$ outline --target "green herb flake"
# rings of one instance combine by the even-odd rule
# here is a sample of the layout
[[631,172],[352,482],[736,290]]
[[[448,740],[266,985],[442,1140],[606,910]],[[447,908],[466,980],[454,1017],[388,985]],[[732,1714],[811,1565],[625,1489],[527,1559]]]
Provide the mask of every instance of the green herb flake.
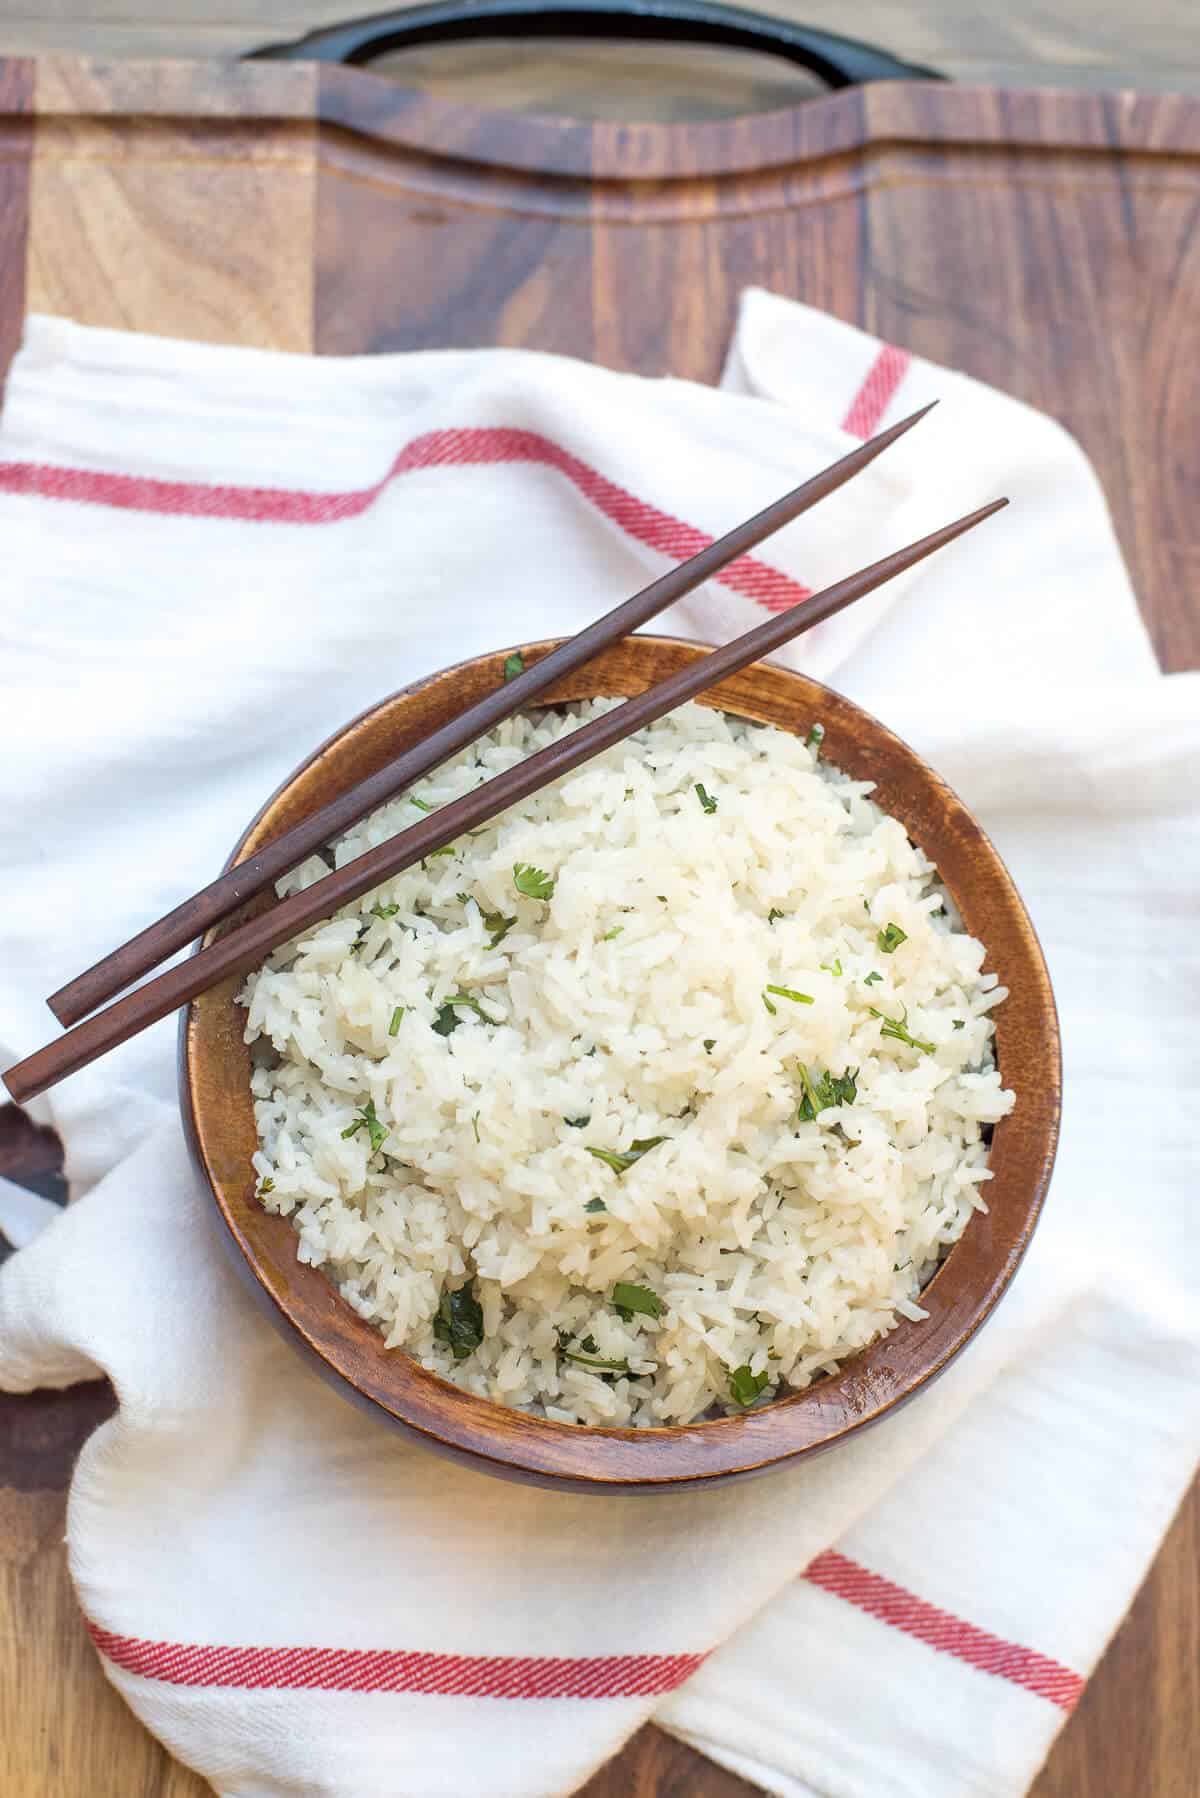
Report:
[[452,856],[457,853],[456,844],[450,843],[429,852],[427,859],[435,859]]
[[482,921],[490,934],[488,946],[495,949],[517,922],[516,916],[507,916],[498,911],[481,911]]
[[607,1206],[605,1201],[601,1198],[593,1198],[586,1203],[584,1207],[585,1212],[593,1214],[598,1213],[607,1212]]
[[752,1406],[769,1384],[769,1375],[765,1370],[758,1374],[753,1373],[749,1365],[745,1364],[731,1371],[729,1376],[730,1390],[734,1402],[744,1407]]
[[612,1289],[611,1302],[624,1322],[630,1322],[635,1314],[643,1314],[657,1321],[663,1315],[664,1304],[657,1294],[647,1287],[627,1282],[617,1282]]
[[484,1340],[482,1309],[474,1294],[474,1280],[469,1280],[461,1287],[452,1291],[444,1291],[432,1325],[435,1339],[449,1346],[456,1361],[465,1360]]
[[607,931],[600,939],[600,941],[611,941],[623,933],[624,927],[619,925]]
[[518,651],[509,655],[505,660],[503,673],[505,683],[509,682],[524,672],[525,665],[522,653]]
[[716,813],[718,809],[718,800],[707,792],[702,783],[696,783],[694,789],[704,813],[710,815]]
[[780,985],[768,985],[764,994],[764,1002],[773,1016],[776,1012],[776,1008],[766,999],[766,994],[778,996],[800,1004],[811,1005],[815,1002],[813,997],[797,990]]
[[877,944],[882,953],[891,954],[903,943],[907,940],[907,934],[896,923],[890,922],[877,934]]
[[767,920],[772,926],[777,920],[785,918],[785,912],[773,907],[769,910]]
[[435,1033],[448,1037],[462,1020],[458,1018],[456,1008],[460,1007],[470,1009],[485,1023],[495,1024],[496,1020],[490,1017],[482,1008],[478,1000],[469,994],[461,993],[449,994],[440,1007],[435,1021],[432,1027]]
[[371,925],[369,919],[360,922],[356,936],[349,949],[350,955],[358,955]]
[[932,1055],[935,1051],[935,1044],[913,1037],[907,1029],[907,1009],[902,1007],[902,1014],[900,1020],[891,1020],[878,1010],[872,1007],[870,1011],[873,1016],[881,1021],[881,1036],[898,1040],[924,1053]]
[[834,1076],[829,1073],[811,1075],[804,1063],[798,1061],[797,1065],[803,1090],[803,1098],[797,1114],[799,1121],[814,1121],[821,1111],[854,1102],[857,1095],[856,1078],[858,1070],[848,1071],[844,1076]]
[[554,893],[555,881],[549,874],[528,863],[518,863],[513,866],[514,886],[520,894],[538,900],[549,901]]
[[394,1038],[398,1033],[406,1008],[402,1006],[396,1006],[392,1013],[388,1028],[388,1035]]
[[256,1197],[261,1200],[275,1190],[275,1183],[272,1177],[265,1177],[260,1183],[256,1192]]
[[397,915],[401,909],[398,903],[384,904],[377,901],[371,908],[371,916],[383,920],[387,920]]
[[670,1138],[661,1135],[646,1139],[635,1140],[628,1151],[622,1152],[587,1146],[586,1152],[608,1165],[617,1175],[621,1175],[637,1162],[644,1154]]
[[475,1141],[478,1145],[481,1139],[478,1124],[479,1114],[477,1111],[472,1118],[472,1125]]
[[377,1117],[373,1099],[368,1099],[364,1107],[360,1110],[355,1119],[341,1134],[343,1139],[351,1138],[359,1131],[365,1128],[368,1132],[371,1154],[378,1152],[389,1133]]
[[461,1021],[452,1004],[446,1003],[439,1008],[436,1018],[432,1026],[433,1032],[447,1038],[458,1027]]
[[965,1021],[961,1019],[953,1019],[953,1028],[956,1030],[962,1030],[965,1026]]
[[829,964],[820,964],[821,971],[826,971],[835,977],[840,977],[843,973],[842,965],[839,958],[835,958],[833,962]]
[[409,795],[409,799],[411,804],[425,813],[433,812],[434,808],[430,803],[423,800],[414,795]]
[[824,725],[817,721],[811,728],[805,740],[805,746],[813,751],[815,755],[819,756],[826,732]]
[[706,1051],[707,1052],[711,1053],[716,1043],[716,1039],[703,1039],[703,1046]]
[[564,1116],[563,1121],[567,1126],[576,1129],[585,1128],[590,1121],[590,1114],[573,1118]]
[[630,1373],[628,1360],[613,1360],[591,1357],[565,1348],[562,1352],[562,1358],[585,1367],[598,1371],[625,1374]]
[[873,971],[864,978],[864,985],[868,986],[882,982],[883,976],[877,971]]

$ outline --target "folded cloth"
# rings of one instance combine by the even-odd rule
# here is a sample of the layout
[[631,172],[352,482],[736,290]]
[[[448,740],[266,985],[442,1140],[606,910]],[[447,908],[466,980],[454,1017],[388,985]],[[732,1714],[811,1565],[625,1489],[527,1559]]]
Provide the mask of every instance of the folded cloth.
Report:
[[42,996],[210,876],[248,816],[312,745],[385,691],[469,653],[572,630],[874,429],[935,396],[938,411],[867,474],[663,619],[662,630],[717,640],[1001,490],[1014,498],[1007,516],[797,643],[789,658],[877,712],[945,772],[1007,856],[1042,934],[1061,1005],[1067,1070],[1064,1136],[1050,1201],[1025,1266],[993,1321],[932,1392],[828,1456],[749,1485],[670,1497],[598,1499],[506,1486],[407,1446],[321,1385],[262,1320],[229,1271],[179,1133],[169,1021],[58,1088],[35,1109],[63,1135],[75,1203],[0,1273],[0,1385],[18,1391],[108,1373],[121,1408],[84,1446],[70,1496],[71,1573],[109,1676],[154,1733],[230,1798],[543,1798],[572,1791],[649,1716],[773,1793],[854,1798],[959,1798],[1024,1791],[1143,1574],[1194,1465],[1200,1434],[1199,1238],[1190,1205],[1200,829],[1200,677],[1158,675],[1093,474],[1060,428],[1014,401],[788,301],[747,295],[721,392],[500,350],[326,361],[137,338],[33,318],[11,375],[0,434],[0,528],[7,553],[0,669],[0,818],[5,876],[0,935],[0,1053],[22,1056],[48,1035]]

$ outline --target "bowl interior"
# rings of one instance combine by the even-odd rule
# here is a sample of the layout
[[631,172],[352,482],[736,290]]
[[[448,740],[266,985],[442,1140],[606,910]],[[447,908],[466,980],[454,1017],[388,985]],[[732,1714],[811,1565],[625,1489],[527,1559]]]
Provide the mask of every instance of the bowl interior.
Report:
[[[230,979],[192,1004],[182,1022],[181,1097],[192,1148],[242,1260],[275,1317],[337,1383],[432,1446],[508,1477],[611,1490],[643,1490],[738,1477],[830,1445],[911,1395],[946,1365],[987,1317],[1011,1279],[1037,1220],[1053,1164],[1060,1106],[1060,1054],[1055,1007],[1041,948],[1015,887],[989,840],[938,776],[886,728],[843,697],[799,674],[759,664],[720,685],[702,701],[742,717],[804,734],[817,719],[825,726],[824,757],[854,777],[875,782],[875,797],[935,863],[970,932],[986,944],[986,963],[1011,993],[995,1014],[997,1058],[1005,1084],[1016,1092],[1016,1110],[994,1130],[987,1213],[977,1215],[923,1293],[926,1322],[906,1322],[810,1389],[743,1415],[682,1427],[610,1429],[560,1424],[501,1407],[463,1391],[384,1344],[378,1332],[354,1313],[321,1272],[298,1261],[293,1226],[257,1203],[251,1157],[257,1146],[239,979]],[[233,853],[239,861],[501,683],[505,650],[452,667],[379,703],[319,749],[268,802]],[[700,646],[640,636],[617,647],[547,693],[543,704],[637,693],[705,652]],[[554,645],[524,646],[527,663]]]

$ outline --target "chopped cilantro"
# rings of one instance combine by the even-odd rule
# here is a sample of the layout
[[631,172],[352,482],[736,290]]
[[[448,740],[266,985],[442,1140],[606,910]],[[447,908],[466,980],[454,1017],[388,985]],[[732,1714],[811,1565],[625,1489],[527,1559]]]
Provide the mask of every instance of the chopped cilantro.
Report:
[[485,911],[481,910],[482,921],[490,934],[489,948],[497,947],[517,921],[516,916],[507,916],[498,911]]
[[461,1021],[458,1017],[455,1008],[464,1007],[474,1011],[483,1022],[493,1024],[497,1021],[490,1017],[482,1008],[478,1001],[469,994],[455,993],[447,996],[439,1009],[437,1018],[432,1027],[436,1033],[445,1036],[449,1036]]
[[813,997],[796,990],[779,985],[768,985],[763,994],[763,1002],[771,1015],[776,1015],[777,1009],[771,1002],[767,995],[774,995],[801,1004],[810,1005],[814,1003]]
[[452,1291],[444,1291],[433,1323],[433,1332],[435,1339],[449,1346],[455,1360],[464,1360],[483,1342],[483,1311],[474,1294],[474,1281],[470,1279],[461,1287]]
[[585,1127],[590,1121],[590,1114],[573,1118],[564,1116],[563,1121],[569,1127],[578,1129]]
[[472,1118],[472,1126],[475,1140],[477,1144],[480,1142],[480,1134],[478,1126],[479,1113],[477,1111]]
[[389,919],[397,915],[400,910],[398,902],[385,905],[377,901],[371,908],[371,916],[383,920]]
[[256,1192],[256,1197],[261,1200],[275,1189],[275,1183],[272,1177],[265,1177],[260,1183]]
[[435,809],[431,804],[413,795],[409,795],[409,799],[411,804],[427,814],[431,812]]
[[891,955],[907,938],[907,934],[896,923],[890,922],[878,932],[877,943],[881,952]]
[[765,1370],[758,1374],[752,1373],[750,1365],[746,1364],[730,1371],[729,1377],[731,1394],[735,1402],[744,1407],[752,1406],[769,1384],[769,1375]]
[[457,1028],[461,1022],[452,1004],[447,1003],[439,1008],[436,1018],[432,1026],[433,1032],[447,1038]]
[[821,746],[825,736],[825,727],[820,722],[816,722],[812,726],[805,740],[805,746],[815,752],[819,757]]
[[842,976],[843,970],[840,958],[835,958],[831,964],[820,964],[822,971],[830,972],[833,976],[838,977]]
[[647,1139],[635,1140],[628,1151],[622,1152],[587,1146],[586,1151],[592,1156],[605,1162],[617,1175],[621,1175],[637,1162],[647,1151],[670,1139],[661,1135]]
[[395,1037],[398,1033],[405,1011],[405,1006],[396,1006],[392,1013],[388,1028],[389,1037]]
[[785,917],[785,912],[773,907],[769,910],[767,920],[772,926],[776,920],[781,919]]
[[864,978],[864,985],[868,986],[881,982],[883,977],[878,971],[873,971]]
[[614,939],[622,933],[625,927],[618,925],[607,931],[600,939],[602,941],[609,941]]
[[881,1033],[883,1037],[898,1040],[924,1053],[932,1054],[936,1051],[933,1043],[913,1037],[907,1029],[907,1009],[902,1007],[901,1019],[893,1021],[883,1013],[872,1007],[871,1015],[880,1020],[882,1025]]
[[351,1138],[360,1130],[365,1128],[368,1132],[370,1143],[370,1153],[374,1154],[379,1150],[389,1134],[388,1130],[378,1120],[373,1099],[368,1099],[364,1107],[360,1110],[355,1119],[341,1134],[343,1139]]
[[601,1198],[593,1198],[586,1203],[584,1207],[585,1212],[590,1213],[594,1213],[607,1212],[607,1206],[605,1201]]
[[598,1371],[628,1374],[630,1370],[627,1359],[613,1360],[592,1357],[564,1348],[561,1352],[564,1359]]
[[965,1026],[965,1021],[961,1019],[953,1019],[953,1028],[956,1030],[962,1030]]
[[626,1282],[617,1282],[612,1289],[611,1301],[624,1322],[630,1322],[635,1314],[644,1314],[656,1320],[660,1318],[664,1309],[663,1301],[650,1288]]
[[371,926],[369,918],[360,922],[355,938],[350,946],[349,953],[353,955],[357,955]]
[[718,800],[707,792],[702,783],[696,783],[694,789],[704,812],[710,815],[718,811]]
[[552,896],[555,886],[554,878],[531,864],[525,863],[518,863],[513,866],[514,886],[519,893],[537,900],[549,901]]
[[703,1045],[706,1051],[710,1053],[715,1046],[716,1042],[716,1039],[703,1039]]
[[522,654],[518,651],[509,655],[504,662],[504,680],[506,684],[524,672],[525,666]]
[[802,1062],[797,1063],[803,1089],[803,1098],[797,1114],[800,1121],[814,1121],[820,1111],[847,1103],[853,1103],[857,1095],[856,1081],[857,1069],[838,1077],[827,1072],[813,1077]]
[[450,843],[429,852],[427,859],[435,859],[444,857],[453,856],[457,852],[455,844]]

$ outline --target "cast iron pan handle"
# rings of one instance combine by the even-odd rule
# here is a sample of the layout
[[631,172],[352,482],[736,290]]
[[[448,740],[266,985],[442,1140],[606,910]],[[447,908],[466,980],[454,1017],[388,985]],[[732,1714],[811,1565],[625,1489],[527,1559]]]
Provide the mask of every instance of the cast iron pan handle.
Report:
[[628,38],[710,43],[772,53],[813,71],[833,89],[887,79],[944,79],[937,71],[901,60],[884,51],[858,41],[712,0],[435,0],[426,4],[319,29],[289,43],[270,45],[251,53],[252,58],[362,64],[390,51],[423,44],[492,36]]

